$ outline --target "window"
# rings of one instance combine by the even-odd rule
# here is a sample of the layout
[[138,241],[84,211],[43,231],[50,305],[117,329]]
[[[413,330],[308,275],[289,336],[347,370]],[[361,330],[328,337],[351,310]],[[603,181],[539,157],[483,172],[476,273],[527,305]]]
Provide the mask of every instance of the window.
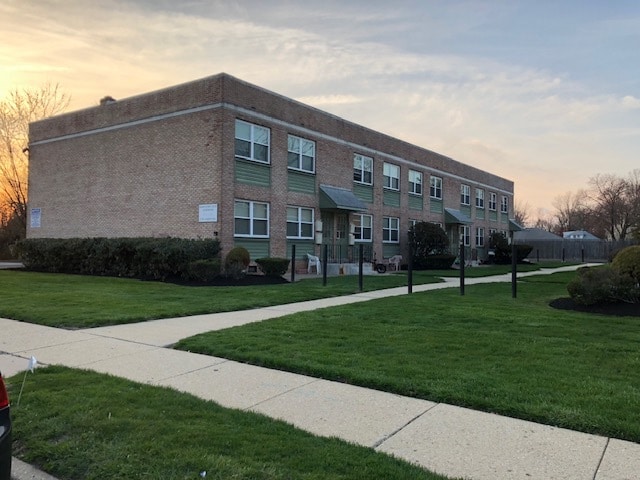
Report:
[[373,168],[373,158],[364,156],[363,155],[355,154],[354,157],[354,181],[358,183],[369,185],[373,184],[372,178]]
[[399,190],[399,186],[400,168],[397,166],[392,164],[384,163],[383,167],[384,183],[384,188],[395,190]]
[[251,124],[240,120],[236,120],[235,127],[235,156],[241,158],[269,164],[270,160],[269,156],[270,134],[269,129],[261,126]]
[[355,229],[354,230],[354,239],[357,241],[372,241],[372,215],[362,214],[355,214],[353,221]]
[[313,239],[314,230],[314,210],[311,208],[288,206],[287,209],[287,238],[308,239]]
[[479,227],[477,228],[476,229],[476,242],[475,240],[476,247],[484,247],[484,237],[485,237],[484,233],[484,229],[483,227]]
[[470,246],[470,227],[466,225],[462,225],[460,231],[464,246]]
[[505,213],[505,214],[509,212],[509,208],[508,197],[504,196],[502,196],[501,199],[501,213]]
[[492,192],[490,192],[489,199],[489,209],[495,211],[497,208],[497,197],[496,193]]
[[399,218],[395,217],[383,217],[383,243],[399,243]]
[[409,219],[409,228],[410,230],[412,226],[413,228],[418,222],[418,220],[413,219]]
[[430,176],[430,197],[437,199],[442,199],[442,179],[439,177]]
[[470,205],[470,186],[462,184],[461,187],[461,204],[464,205]]
[[409,184],[409,193],[417,195],[422,195],[422,173],[417,171],[409,170],[409,178],[408,176]]
[[288,135],[288,168],[298,170],[310,173],[315,173],[315,142],[311,141],[291,135]]
[[493,228],[489,229],[489,234],[490,236],[498,232],[497,231],[497,230]]
[[482,209],[484,208],[484,190],[480,189],[476,189],[476,207]]
[[268,238],[269,234],[269,204],[265,203],[240,200],[236,200],[234,208],[234,235],[237,237],[249,237]]

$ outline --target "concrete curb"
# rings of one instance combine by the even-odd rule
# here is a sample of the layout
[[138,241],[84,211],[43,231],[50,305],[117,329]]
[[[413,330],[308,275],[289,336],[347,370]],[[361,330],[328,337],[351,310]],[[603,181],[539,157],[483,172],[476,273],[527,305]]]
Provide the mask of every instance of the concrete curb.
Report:
[[34,467],[14,457],[12,459],[12,465],[11,480],[58,480],[57,478],[45,473]]

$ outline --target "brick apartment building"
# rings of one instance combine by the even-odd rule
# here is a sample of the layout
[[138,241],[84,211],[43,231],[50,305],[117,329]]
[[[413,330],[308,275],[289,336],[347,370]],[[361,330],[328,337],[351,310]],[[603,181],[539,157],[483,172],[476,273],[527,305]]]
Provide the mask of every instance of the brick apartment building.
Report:
[[222,73],[192,82],[117,101],[106,97],[98,106],[49,118],[30,124],[29,218],[27,236],[33,238],[172,236],[192,238],[219,237],[224,252],[237,245],[246,246],[253,258],[289,256],[294,243],[301,268],[308,252],[318,254],[326,243],[331,260],[344,263],[353,260],[356,246],[362,242],[369,257],[374,252],[379,259],[406,252],[408,227],[415,221],[437,222],[444,228],[456,249],[461,235],[471,254],[482,260],[486,254],[487,238],[492,231],[509,231],[509,213],[513,205],[513,182],[403,141],[375,131]]

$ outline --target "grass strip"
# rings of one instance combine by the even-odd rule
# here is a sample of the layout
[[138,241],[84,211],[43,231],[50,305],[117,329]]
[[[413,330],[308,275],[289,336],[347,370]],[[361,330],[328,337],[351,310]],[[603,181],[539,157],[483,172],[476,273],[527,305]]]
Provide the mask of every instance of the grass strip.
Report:
[[552,425],[640,442],[640,355],[640,324],[635,317],[613,317],[556,310],[548,306],[549,300],[566,295],[566,285],[575,272],[528,278],[520,283],[517,299],[512,299],[509,283],[468,286],[464,297],[454,288],[378,300],[302,313],[197,336],[181,341],[176,348],[363,386],[414,397],[464,406]]
[[[223,408],[216,404],[165,388],[142,385],[118,378],[91,372],[60,367],[47,367],[29,376],[20,404],[12,410],[14,425],[14,454],[25,461],[39,466],[50,474],[66,479],[197,479],[205,471],[207,479],[369,479],[374,478],[435,480],[444,478],[382,453],[335,439],[317,437],[286,424],[257,414]],[[17,395],[22,375],[10,378],[10,394]]]

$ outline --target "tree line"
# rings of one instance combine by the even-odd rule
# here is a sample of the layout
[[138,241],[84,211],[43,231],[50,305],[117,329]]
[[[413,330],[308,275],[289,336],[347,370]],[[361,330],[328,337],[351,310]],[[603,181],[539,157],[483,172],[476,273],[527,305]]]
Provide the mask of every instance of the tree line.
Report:
[[522,225],[543,229],[559,235],[566,231],[585,230],[602,239],[615,240],[640,239],[640,169],[634,169],[625,176],[610,174],[598,174],[589,179],[587,187],[558,196],[552,202],[555,212],[551,214],[540,210],[537,217],[532,220],[528,205],[517,204],[515,210],[515,220]]

